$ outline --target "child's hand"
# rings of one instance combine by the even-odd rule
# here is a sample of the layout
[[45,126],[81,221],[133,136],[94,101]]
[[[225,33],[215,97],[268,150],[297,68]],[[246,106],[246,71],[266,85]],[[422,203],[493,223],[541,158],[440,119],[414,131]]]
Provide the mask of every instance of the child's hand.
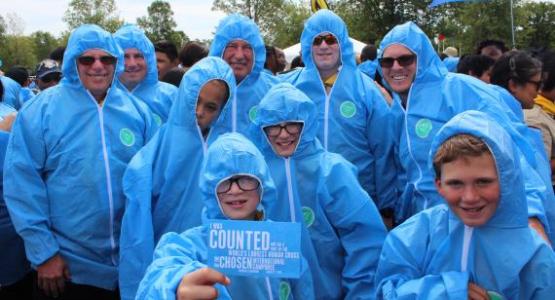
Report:
[[213,269],[207,268],[203,268],[187,274],[182,279],[177,290],[177,300],[210,299],[215,299],[218,297],[218,293],[216,289],[213,285],[217,283],[228,285],[230,284],[230,279],[221,273]]
[[475,284],[469,282],[468,287],[468,299],[471,300],[489,300],[489,297],[486,290]]
[[529,221],[529,226],[533,229],[550,245],[551,245],[550,241],[545,232],[545,230],[542,224],[538,219],[533,217],[528,219]]

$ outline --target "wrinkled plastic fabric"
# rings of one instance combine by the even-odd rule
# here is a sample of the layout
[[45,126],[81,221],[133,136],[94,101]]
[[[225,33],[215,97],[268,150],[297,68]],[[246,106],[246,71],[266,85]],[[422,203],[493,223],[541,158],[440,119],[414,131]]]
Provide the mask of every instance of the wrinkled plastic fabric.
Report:
[[209,55],[223,58],[223,55],[228,44],[235,40],[241,40],[245,41],[252,47],[253,55],[253,66],[252,70],[237,86],[237,92],[232,104],[232,113],[233,131],[248,135],[248,130],[250,125],[256,116],[257,106],[259,102],[272,85],[276,84],[279,80],[269,73],[263,71],[266,58],[266,53],[264,44],[257,25],[253,21],[242,15],[236,14],[232,14],[223,19],[218,26],[213,40],[210,49]]
[[[306,67],[286,75],[283,79],[291,83],[306,94],[316,104],[319,126],[317,136],[327,151],[339,153],[358,168],[358,179],[365,191],[372,197],[379,209],[393,208],[396,202],[397,194],[395,187],[396,170],[394,163],[393,148],[394,142],[390,124],[391,120],[388,106],[374,82],[357,70],[352,43],[349,39],[345,23],[336,15],[332,12],[327,10],[320,10],[306,21],[301,38],[302,57]],[[331,32],[338,40],[340,50],[341,68],[329,95],[326,94],[320,75],[312,57],[312,44],[314,38],[324,32]],[[325,114],[329,106],[328,115]]]
[[[316,108],[313,102],[299,90],[286,82],[273,87],[261,101],[253,130],[253,138],[260,146],[268,164],[278,190],[279,201],[271,203],[266,210],[269,217],[276,220],[302,222],[308,231],[308,237],[312,243],[303,246],[303,253],[310,265],[314,282],[316,297],[320,299],[372,299],[374,292],[374,274],[386,231],[379,214],[372,200],[356,180],[356,167],[339,155],[325,151],[316,137],[318,129]],[[264,127],[290,121],[302,122],[303,126],[297,148],[291,157],[283,158],[275,153],[263,130]]]
[[[237,174],[248,174],[257,178],[261,183],[261,203],[258,208],[262,210],[271,203],[278,201],[275,187],[263,156],[255,146],[243,136],[237,133],[230,133],[220,136],[209,148],[201,169],[200,186],[207,219],[229,219],[223,214],[216,196],[216,187],[223,180]],[[171,233],[165,234],[161,239],[155,250],[153,263],[149,267],[137,293],[137,299],[175,299],[177,288],[182,278],[186,274],[207,266],[207,248],[208,224],[186,230],[181,234]],[[312,281],[306,265],[303,260],[301,278],[297,280],[288,280],[275,278],[230,276],[231,284],[226,287],[216,283],[220,299],[314,299]]]
[[2,103],[10,106],[18,110],[20,106],[20,102],[19,98],[21,86],[15,81],[8,77],[0,75],[0,80],[3,86],[3,93],[1,101]]
[[[442,128],[434,139],[430,156],[430,168],[432,159],[439,146],[449,137],[459,134],[469,134],[477,137],[486,143],[492,154],[496,165],[500,189],[499,203],[493,216],[482,227],[466,227],[461,221],[446,205],[442,204],[416,214],[391,232],[385,242],[376,276],[376,282],[378,286],[378,299],[467,299],[467,286],[470,281],[485,289],[498,293],[506,299],[550,299],[555,291],[555,254],[551,249],[528,224],[526,193],[521,168],[518,150],[504,128],[506,124],[502,124],[484,113],[476,111],[467,111],[456,116]],[[465,234],[465,230],[472,233],[465,239],[469,242],[466,265],[463,259]]]
[[[485,112],[500,122],[511,125],[506,128],[522,153],[521,161],[534,161],[533,149],[526,139],[519,133],[525,131],[522,122],[515,118],[510,109],[502,102],[498,93],[482,81],[467,75],[449,73],[437,55],[427,36],[413,22],[407,22],[392,29],[384,38],[380,46],[380,53],[395,43],[404,46],[417,55],[417,71],[408,96],[406,110],[402,105],[399,97],[395,92],[391,110],[394,121],[393,125],[397,142],[395,151],[399,166],[398,185],[402,193],[395,210],[396,223],[400,223],[420,211],[443,202],[435,188],[433,171],[427,167],[428,154],[432,140],[441,126],[458,113],[468,110],[476,110]],[[529,216],[539,218],[543,224],[549,227],[544,208],[545,194],[545,187],[535,172],[528,172],[526,180]],[[377,68],[382,74],[381,67]]]
[[[146,36],[142,30],[135,25],[127,24],[114,33],[114,38],[123,51],[127,49],[134,48],[138,50],[143,54],[147,68],[147,72],[144,79],[130,92],[146,103],[154,115],[154,119],[158,125],[165,123],[168,117],[170,109],[177,95],[178,89],[172,85],[158,80],[157,61],[154,47],[152,43]],[[119,80],[117,81],[127,90]]]
[[457,71],[457,66],[459,62],[459,57],[447,57],[442,61],[444,65],[449,72],[453,72],[456,73]]
[[[158,133],[131,161],[124,175],[123,186],[126,198],[126,210],[122,222],[120,268],[120,288],[122,299],[134,299],[139,283],[152,259],[155,246],[162,235],[168,232],[180,233],[188,229],[201,225],[202,198],[198,184],[202,162],[207,147],[222,133],[231,131],[230,104],[236,89],[232,70],[224,61],[216,57],[208,57],[195,64],[185,75],[180,86],[179,93],[166,124],[161,127]],[[203,86],[211,80],[221,80],[228,86],[230,95],[217,120],[215,120],[205,141],[197,124],[196,107],[199,94]]]
[[377,59],[375,60],[368,60],[358,65],[358,70],[370,77],[373,81],[375,78],[378,63]]
[[[0,258],[0,285],[4,286],[13,284],[24,277],[31,269],[25,255],[25,251],[23,241],[19,235],[15,231],[3,198],[3,183],[0,182],[0,250],[2,254]],[[10,133],[0,130],[0,161],[3,165],[9,137]],[[0,178],[3,178],[3,169],[0,169]],[[5,104],[0,104],[1,107]]]
[[142,103],[112,83],[101,107],[81,84],[77,72],[76,58],[88,49],[101,49],[118,58],[115,76],[122,70],[123,54],[108,32],[95,25],[82,25],[71,34],[65,54],[63,69],[65,75],[61,83],[42,92],[27,103],[20,111],[13,127],[6,155],[4,169],[4,197],[15,227],[24,240],[27,258],[36,267],[59,253],[70,269],[72,282],[96,286],[104,289],[115,290],[117,286],[120,224],[124,209],[124,198],[121,181],[126,166],[133,156],[151,137],[157,129],[146,106]]

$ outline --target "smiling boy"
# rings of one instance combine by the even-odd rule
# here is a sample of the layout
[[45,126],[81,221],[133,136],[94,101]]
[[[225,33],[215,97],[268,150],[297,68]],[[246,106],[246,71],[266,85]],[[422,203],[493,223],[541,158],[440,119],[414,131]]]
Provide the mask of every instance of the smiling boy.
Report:
[[416,214],[391,232],[385,242],[378,267],[376,278],[378,299],[396,299],[406,297],[413,299],[549,299],[555,292],[555,255],[552,250],[538,234],[528,226],[526,197],[518,151],[503,126],[482,112],[468,111],[456,116],[442,127],[432,143],[431,157],[436,175],[435,183],[439,193],[445,200],[447,205],[439,205]]

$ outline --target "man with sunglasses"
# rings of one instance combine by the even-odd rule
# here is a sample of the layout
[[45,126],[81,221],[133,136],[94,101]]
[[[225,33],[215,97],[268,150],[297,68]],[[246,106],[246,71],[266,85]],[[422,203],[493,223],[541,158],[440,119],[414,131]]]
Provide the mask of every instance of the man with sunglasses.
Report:
[[232,130],[248,135],[248,128],[255,118],[257,109],[257,104],[270,88],[273,85],[279,81],[270,72],[263,72],[264,66],[266,59],[266,49],[257,25],[253,21],[242,15],[236,14],[232,14],[221,21],[217,28],[210,50],[209,55],[220,57],[229,64],[234,73],[237,84],[236,96],[232,101],[232,115],[231,120]]
[[490,115],[501,123],[514,125],[508,131],[524,157],[520,160],[530,163],[524,168],[531,171],[522,172],[526,178],[529,213],[532,222],[539,221],[546,228],[555,221],[555,200],[551,201],[553,194],[549,195],[539,174],[533,171],[537,167],[533,148],[525,138],[528,128],[516,118],[494,89],[482,82],[461,74],[449,73],[440,59],[426,34],[414,23],[409,22],[396,26],[384,37],[380,45],[379,70],[383,76],[386,87],[392,91],[394,99],[391,109],[396,146],[395,150],[399,172],[397,185],[401,195],[395,211],[395,222],[399,224],[418,212],[443,202],[434,185],[434,175],[428,163],[428,155],[432,140],[440,128],[455,115],[467,110],[479,110]]
[[396,168],[394,164],[393,145],[393,136],[389,125],[390,119],[387,105],[375,83],[357,69],[352,43],[349,39],[346,25],[340,17],[328,10],[320,10],[307,20],[301,38],[302,57],[306,67],[289,73],[284,78],[306,94],[317,106],[319,125],[317,136],[322,143],[325,150],[341,154],[358,168],[358,178],[365,191],[370,195],[384,215],[389,215],[394,208],[397,196],[395,186]]
[[172,85],[158,80],[158,73],[154,46],[141,29],[134,25],[129,24],[123,26],[114,34],[114,38],[119,45],[124,51],[124,71],[119,78],[119,82],[131,93],[146,103],[151,110],[155,120],[159,125],[167,120],[170,108],[174,100],[177,96],[178,89]]
[[128,162],[134,155],[153,135],[156,128],[147,107],[135,99],[113,82],[123,69],[123,54],[109,33],[95,25],[83,25],[73,31],[69,39],[62,69],[65,76],[58,85],[48,88],[35,97],[21,109],[14,125],[6,153],[4,197],[16,230],[23,239],[28,260],[37,271],[38,299],[118,299],[119,235],[125,200],[121,186],[121,179]]
[[56,61],[50,59],[46,59],[41,61],[38,66],[36,72],[36,77],[35,82],[39,92],[46,90],[46,89],[56,85],[59,83],[62,77],[62,73],[58,64]]

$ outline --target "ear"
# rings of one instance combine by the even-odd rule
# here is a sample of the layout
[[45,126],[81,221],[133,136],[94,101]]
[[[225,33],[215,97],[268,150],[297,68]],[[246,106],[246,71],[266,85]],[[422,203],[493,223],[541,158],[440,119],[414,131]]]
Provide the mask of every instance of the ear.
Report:
[[508,88],[510,93],[513,94],[517,92],[520,89],[520,85],[513,80],[514,79],[509,79],[508,84]]
[[442,190],[441,179],[437,177],[436,176],[434,183],[437,191],[442,195]]

